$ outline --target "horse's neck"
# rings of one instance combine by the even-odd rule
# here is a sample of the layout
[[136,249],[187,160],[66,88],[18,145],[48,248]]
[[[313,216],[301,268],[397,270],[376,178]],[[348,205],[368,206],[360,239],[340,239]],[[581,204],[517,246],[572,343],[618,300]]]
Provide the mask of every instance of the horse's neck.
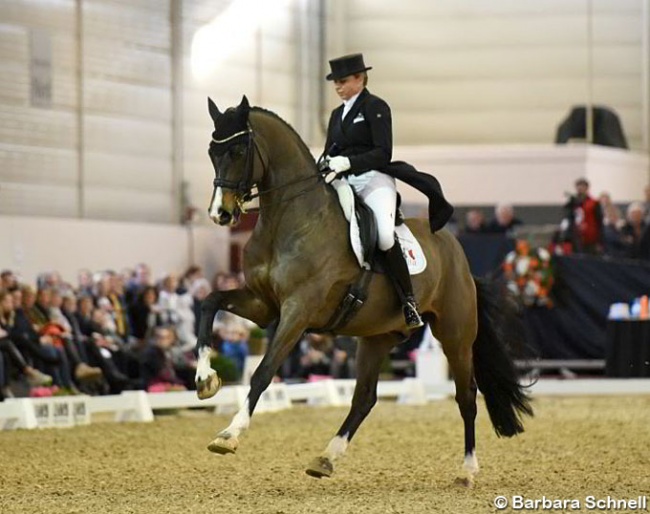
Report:
[[281,121],[270,116],[261,114],[259,119],[260,123],[260,134],[263,138],[262,142],[268,161],[264,177],[260,185],[260,190],[269,192],[260,196],[260,214],[267,217],[282,214],[288,209],[292,212],[297,204],[311,204],[315,210],[325,206],[332,201],[332,195],[328,194],[327,187],[318,177],[313,158],[304,144],[293,130]]

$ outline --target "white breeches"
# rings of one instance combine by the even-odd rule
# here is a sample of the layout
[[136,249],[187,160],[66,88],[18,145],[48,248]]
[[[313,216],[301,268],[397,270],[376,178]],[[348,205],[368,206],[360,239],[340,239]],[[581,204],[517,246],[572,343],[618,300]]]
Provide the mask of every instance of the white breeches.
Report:
[[391,248],[394,244],[395,215],[396,205],[396,187],[394,178],[384,173],[372,170],[359,176],[351,176],[347,178],[349,183],[373,212],[377,223],[378,237],[378,246],[380,250],[385,251]]

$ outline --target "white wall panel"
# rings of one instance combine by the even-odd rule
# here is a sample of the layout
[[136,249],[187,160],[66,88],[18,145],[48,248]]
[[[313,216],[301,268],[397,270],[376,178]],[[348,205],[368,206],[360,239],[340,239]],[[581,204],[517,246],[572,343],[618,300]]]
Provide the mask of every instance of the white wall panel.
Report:
[[148,190],[127,189],[123,187],[109,188],[97,188],[90,186],[84,189],[84,200],[88,217],[95,219],[106,219],[128,221],[138,221],[157,222],[161,220],[171,221],[172,217],[170,197],[169,192],[158,193]]
[[153,87],[144,85],[135,85],[103,80],[90,79],[85,82],[84,104],[87,110],[95,113],[140,119],[167,124],[171,121],[171,95],[168,88]]
[[18,145],[16,144],[0,143],[0,159],[2,163],[2,168],[0,172],[0,181],[4,184],[9,181],[18,184],[23,183],[38,184],[46,176],[50,183],[58,185],[75,186],[77,181],[77,153],[73,150]]
[[[332,21],[343,19],[344,29],[332,28],[333,37],[344,31],[344,52],[363,51],[367,64],[375,67],[370,73],[370,89],[388,101],[393,108],[397,141],[403,144],[551,142],[557,125],[573,105],[585,103],[589,95],[589,45],[588,1],[538,0],[453,1],[404,0],[397,5],[392,0],[350,0],[336,2]],[[641,90],[642,56],[642,0],[592,0],[593,102],[611,107],[620,114],[631,146],[640,149],[643,120],[639,114],[645,92]],[[338,101],[330,94],[332,107]]]
[[183,97],[184,117],[184,177],[187,183],[190,200],[202,212],[206,209],[212,192],[213,169],[206,153],[213,128],[207,109],[207,96],[211,97],[221,109],[238,105],[243,95],[247,96],[252,105],[258,105],[274,111],[289,123],[295,124],[298,119],[296,108],[298,98],[297,83],[296,54],[299,50],[299,35],[296,31],[296,0],[278,6],[268,20],[264,20],[255,31],[243,24],[241,33],[246,35],[242,40],[233,35],[229,55],[222,59],[223,48],[214,48],[216,66],[207,77],[196,78],[191,67],[191,52],[193,37],[197,30],[215,20],[232,3],[227,1],[189,0],[183,3],[184,41],[184,93]]
[[[96,271],[111,269],[118,270],[134,267],[137,263],[144,262],[151,266],[153,277],[157,278],[167,272],[181,273],[191,264],[199,264],[203,269],[206,277],[212,277],[215,272],[228,270],[229,248],[229,235],[227,227],[195,227],[191,232],[184,227],[150,223],[125,223],[89,220],[53,219],[49,217],[40,217],[0,216],[0,262],[3,268],[15,269],[26,282],[33,283],[42,271],[58,270],[65,281],[76,284],[79,269],[86,268]],[[75,251],[59,251],[60,247]],[[193,259],[190,255],[190,247],[194,250]]]
[[3,181],[0,190],[0,213],[11,213],[16,215],[68,217],[76,217],[78,206],[77,188],[73,186],[62,186],[50,184],[15,183]]
[[130,156],[111,153],[102,153],[86,152],[84,156],[85,160],[85,167],[88,171],[85,177],[85,186],[93,187],[125,188],[125,184],[129,185],[129,190],[137,191],[168,194],[172,187],[171,164],[169,158],[158,158],[135,156]]
[[88,115],[85,121],[85,140],[87,150],[107,151],[116,154],[139,155],[157,157],[167,157],[171,155],[171,127],[165,124],[133,119],[94,116]]
[[172,166],[171,33],[169,0],[162,0],[156,3],[141,1],[127,3],[110,0],[85,0],[84,5],[84,164],[84,214],[92,218],[168,222],[173,221]]

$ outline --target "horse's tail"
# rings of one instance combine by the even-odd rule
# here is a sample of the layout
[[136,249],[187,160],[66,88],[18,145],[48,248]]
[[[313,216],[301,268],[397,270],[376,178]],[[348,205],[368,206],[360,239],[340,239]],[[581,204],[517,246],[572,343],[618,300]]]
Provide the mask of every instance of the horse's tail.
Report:
[[518,380],[515,367],[510,351],[523,335],[523,326],[517,316],[516,305],[493,286],[485,280],[475,278],[477,293],[478,315],[478,334],[473,346],[473,359],[475,378],[479,389],[483,394],[491,421],[498,436],[510,437],[524,431],[522,420],[523,415],[533,416],[529,398]]

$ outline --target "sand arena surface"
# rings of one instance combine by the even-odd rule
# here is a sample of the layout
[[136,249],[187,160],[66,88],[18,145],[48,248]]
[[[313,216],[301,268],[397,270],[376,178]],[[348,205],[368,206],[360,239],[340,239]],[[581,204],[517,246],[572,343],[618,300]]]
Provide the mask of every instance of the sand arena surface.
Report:
[[417,408],[386,402],[380,403],[360,430],[344,458],[337,463],[333,478],[317,480],[304,474],[305,465],[322,451],[344,418],[347,409],[297,407],[290,411],[254,416],[251,429],[241,443],[237,455],[220,456],[209,453],[205,447],[219,429],[226,427],[231,418],[194,411],[159,417],[151,424],[100,423],[71,429],[0,432],[0,514],[29,513],[67,514],[76,513],[271,513],[473,513],[496,512],[492,502],[497,495],[584,500],[585,496],[628,498],[650,494],[650,397],[618,398],[542,398],[535,400],[536,418],[527,422],[527,433],[513,439],[499,440],[494,434],[482,401],[479,406],[477,443],[480,472],[473,490],[453,485],[462,460],[463,437],[462,422],[452,399]]

